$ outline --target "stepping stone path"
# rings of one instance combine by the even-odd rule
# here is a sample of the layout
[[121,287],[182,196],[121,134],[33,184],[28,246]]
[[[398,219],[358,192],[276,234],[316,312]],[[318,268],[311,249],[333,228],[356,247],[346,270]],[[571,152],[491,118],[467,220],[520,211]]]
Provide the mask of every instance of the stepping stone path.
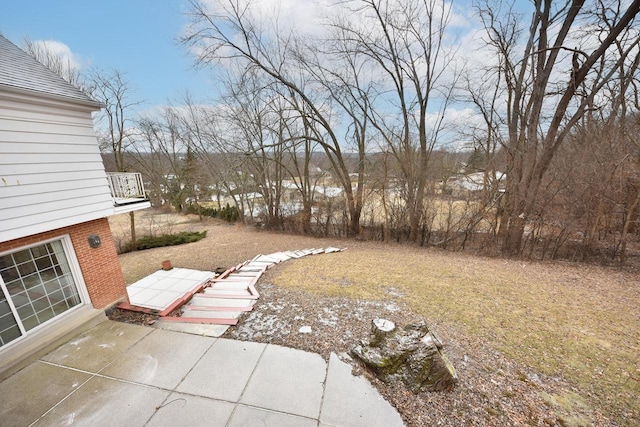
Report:
[[282,262],[311,255],[340,252],[345,249],[331,247],[279,252],[267,255],[258,255],[251,260],[246,261],[227,270],[218,277],[210,280],[201,292],[195,294],[182,308],[180,317],[161,317],[154,326],[163,329],[177,330],[205,335],[216,336],[222,335],[229,325],[235,325],[243,312],[251,311],[259,296],[255,285],[265,271]]

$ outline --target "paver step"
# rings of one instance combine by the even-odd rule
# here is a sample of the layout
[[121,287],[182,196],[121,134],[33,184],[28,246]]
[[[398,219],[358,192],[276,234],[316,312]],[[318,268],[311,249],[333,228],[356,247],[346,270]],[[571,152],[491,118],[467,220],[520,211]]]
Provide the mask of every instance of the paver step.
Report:
[[207,324],[230,325],[235,325],[238,323],[238,319],[218,318],[196,317],[171,317],[167,316],[162,318],[162,320],[167,322],[186,323],[200,323]]
[[[137,282],[138,286],[131,285],[127,290],[132,304],[122,303],[117,307],[131,310],[158,314],[169,323],[176,322],[200,323],[226,325],[236,324],[237,320],[229,317],[239,317],[242,312],[250,311],[259,295],[254,286],[263,273],[268,269],[281,262],[315,254],[338,252],[345,249],[330,247],[278,252],[267,255],[261,254],[228,269],[215,279],[215,273],[176,268],[168,272],[162,271]],[[175,278],[179,282],[196,279],[197,287],[187,283],[187,291],[174,292],[168,305],[158,306],[154,300],[159,292],[164,291],[169,287],[173,290]],[[168,316],[172,311],[181,306],[185,317]],[[143,299],[147,306],[135,306],[135,298]],[[171,276],[171,284],[168,278],[163,276]]]
[[200,294],[197,294],[191,299],[190,304],[198,306],[233,307],[239,306],[240,307],[249,307],[254,306],[255,300],[248,299],[244,300],[238,299],[216,298],[206,297],[199,297]]
[[213,295],[211,294],[226,295],[241,295],[245,294],[247,295],[251,295],[251,293],[246,286],[245,287],[239,288],[233,289],[235,288],[222,288],[224,287],[216,288],[208,288],[204,290],[204,294]]
[[214,290],[247,290],[252,283],[251,282],[229,281],[227,282],[219,282],[212,286],[205,289]]
[[259,299],[259,296],[246,293],[244,294],[228,294],[216,292],[206,292],[206,293],[200,296],[205,297],[211,298],[232,299],[240,299],[255,300]]
[[184,309],[182,313],[182,318],[208,318],[231,319],[237,319],[242,313],[242,311],[218,311],[202,310],[198,310]]
[[240,312],[247,312],[253,310],[253,306],[243,306],[245,307],[238,306],[232,307],[234,306],[205,306],[193,305],[190,304],[183,306],[183,310],[200,311],[217,311]]

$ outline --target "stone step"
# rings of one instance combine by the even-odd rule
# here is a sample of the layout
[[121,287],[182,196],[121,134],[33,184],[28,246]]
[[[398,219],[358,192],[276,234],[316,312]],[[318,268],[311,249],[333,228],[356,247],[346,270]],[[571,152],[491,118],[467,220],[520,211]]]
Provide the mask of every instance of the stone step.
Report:
[[200,310],[195,310],[189,309],[185,307],[182,313],[182,318],[210,318],[231,319],[235,319],[239,317],[242,313],[242,311],[222,311]]
[[240,299],[213,298],[209,297],[200,297],[199,295],[195,295],[188,304],[199,306],[222,307],[249,307],[254,306],[255,300],[247,299],[246,300]]
[[217,282],[213,285],[205,289],[212,290],[238,290],[242,291],[247,289],[253,283],[249,281],[223,281],[221,282]]
[[205,290],[205,294],[201,294],[202,297],[214,298],[231,299],[239,299],[256,300],[260,296],[249,293],[233,293],[221,291],[217,291]]
[[200,306],[192,304],[187,305],[183,306],[183,310],[197,311],[215,311],[220,312],[224,311],[231,312],[245,312],[253,310],[253,306],[247,306],[243,307],[239,306]]

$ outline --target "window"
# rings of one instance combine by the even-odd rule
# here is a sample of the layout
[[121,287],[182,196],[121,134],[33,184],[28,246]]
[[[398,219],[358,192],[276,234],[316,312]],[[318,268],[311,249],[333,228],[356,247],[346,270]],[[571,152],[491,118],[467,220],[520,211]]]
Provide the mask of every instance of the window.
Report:
[[82,303],[64,247],[62,239],[6,254],[0,256],[0,283],[2,290],[0,294],[0,347],[26,334],[31,330]]

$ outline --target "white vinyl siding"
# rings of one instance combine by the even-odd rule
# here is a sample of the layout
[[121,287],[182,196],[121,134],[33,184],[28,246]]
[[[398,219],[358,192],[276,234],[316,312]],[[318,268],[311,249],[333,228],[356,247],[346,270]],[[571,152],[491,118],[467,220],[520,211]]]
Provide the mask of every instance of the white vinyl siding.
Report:
[[108,216],[114,213],[113,203],[93,127],[90,108],[62,102],[43,101],[31,96],[0,93],[0,219],[0,241],[5,241]]

